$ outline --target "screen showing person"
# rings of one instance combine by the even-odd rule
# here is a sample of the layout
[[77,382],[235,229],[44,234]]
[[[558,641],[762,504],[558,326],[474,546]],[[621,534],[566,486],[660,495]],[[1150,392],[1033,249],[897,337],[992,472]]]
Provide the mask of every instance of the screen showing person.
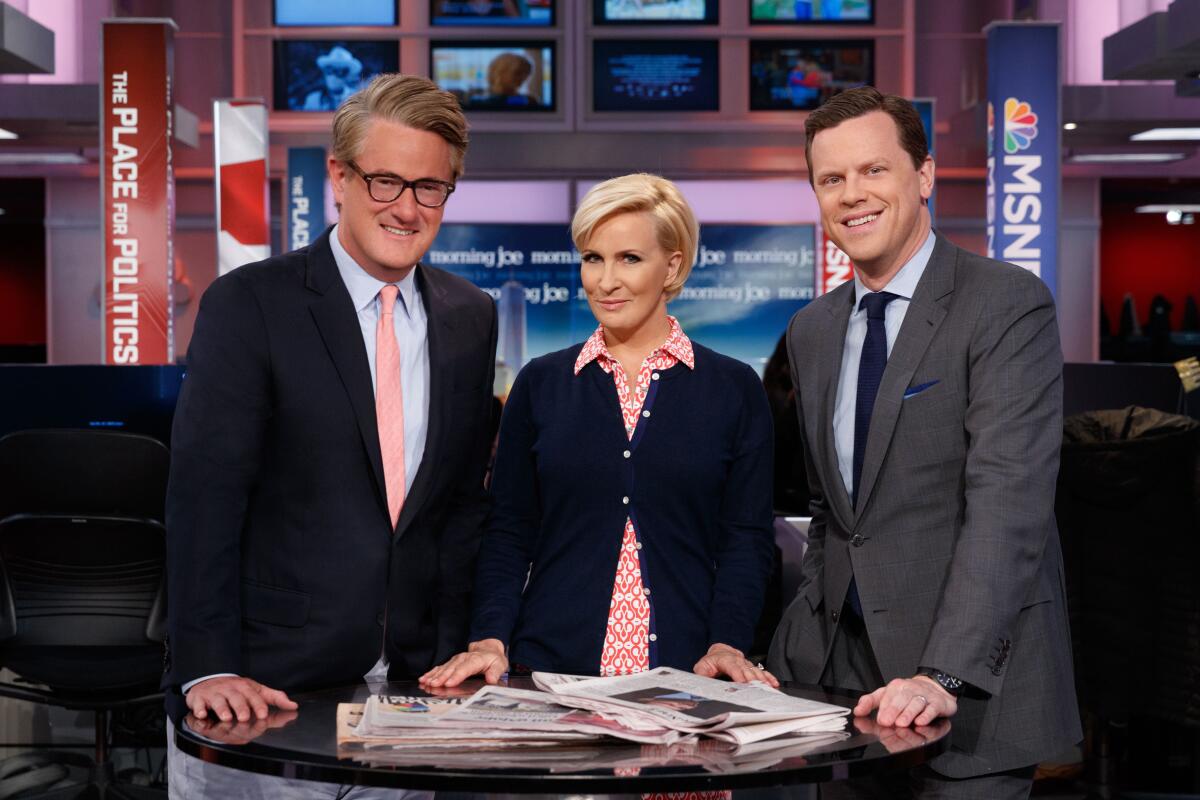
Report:
[[431,0],[430,21],[435,25],[510,26],[550,26],[554,24],[554,0]]
[[593,20],[595,24],[677,23],[717,24],[718,20],[718,0],[594,0],[594,11]]
[[334,111],[348,98],[378,74],[397,72],[399,63],[398,43],[384,41],[283,40],[274,42],[274,109],[284,111]]
[[554,109],[554,50],[552,42],[520,43],[493,42],[473,44],[458,42],[433,42],[431,46],[431,71],[433,79],[441,88],[454,94],[467,111],[550,111]]
[[393,26],[397,24],[397,0],[357,0],[353,2],[331,3],[327,0],[274,0],[274,24],[279,27],[296,26]]
[[718,43],[710,40],[656,41],[634,40],[596,40],[593,45],[593,106],[595,111],[716,111],[719,107],[718,72]]
[[816,108],[834,95],[848,88],[873,83],[873,41],[794,41],[762,40],[750,42],[750,110],[810,110]]
[[804,23],[873,23],[874,7],[874,0],[751,0],[751,22]]

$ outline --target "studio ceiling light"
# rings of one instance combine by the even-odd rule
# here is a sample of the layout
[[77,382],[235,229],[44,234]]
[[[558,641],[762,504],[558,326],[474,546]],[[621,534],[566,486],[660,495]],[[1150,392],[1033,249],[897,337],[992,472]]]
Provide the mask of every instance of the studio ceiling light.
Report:
[[0,140],[10,140],[19,138],[17,134],[4,128],[0,128]]
[[1178,127],[1172,128],[1163,127],[1150,129],[1130,136],[1131,141],[1189,141],[1200,140],[1200,127]]
[[1182,213],[1200,213],[1200,204],[1149,204],[1136,207],[1135,210],[1138,213],[1167,213],[1171,211],[1178,211]]
[[1071,157],[1070,161],[1074,163],[1161,163],[1182,160],[1186,156],[1181,153],[1094,153],[1092,154],[1082,154]]

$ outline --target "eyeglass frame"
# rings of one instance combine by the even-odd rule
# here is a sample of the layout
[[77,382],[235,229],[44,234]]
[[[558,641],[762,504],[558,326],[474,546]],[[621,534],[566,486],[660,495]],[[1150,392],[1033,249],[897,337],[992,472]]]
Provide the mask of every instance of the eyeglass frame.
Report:
[[[368,195],[373,201],[383,203],[392,203],[397,201],[407,189],[412,189],[414,200],[420,207],[435,209],[443,207],[457,187],[454,183],[432,178],[421,178],[410,181],[392,173],[365,173],[352,159],[345,162],[367,185]],[[438,184],[445,188],[446,192],[442,202],[437,205],[429,205],[420,201],[417,196],[416,187],[417,183],[431,183]],[[399,182],[401,188],[396,195],[389,200],[381,200],[375,197],[372,191],[372,183],[377,177]]]

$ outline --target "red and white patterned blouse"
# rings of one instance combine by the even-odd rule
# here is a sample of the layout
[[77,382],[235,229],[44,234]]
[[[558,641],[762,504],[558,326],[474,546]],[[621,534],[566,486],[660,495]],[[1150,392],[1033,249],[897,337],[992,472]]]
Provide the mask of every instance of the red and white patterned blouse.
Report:
[[[651,630],[652,608],[649,589],[643,583],[641,545],[632,518],[627,516],[615,578],[600,666],[600,675],[632,674],[650,668],[649,652],[653,634]],[[576,375],[592,361],[613,377],[627,435],[632,440],[640,422],[648,421],[651,412],[643,409],[652,381],[658,378],[658,373],[682,363],[690,369],[695,369],[692,344],[674,317],[669,317],[670,331],[665,341],[644,360],[632,386],[621,364],[609,351],[605,343],[603,325],[599,326],[582,348],[574,367]]]

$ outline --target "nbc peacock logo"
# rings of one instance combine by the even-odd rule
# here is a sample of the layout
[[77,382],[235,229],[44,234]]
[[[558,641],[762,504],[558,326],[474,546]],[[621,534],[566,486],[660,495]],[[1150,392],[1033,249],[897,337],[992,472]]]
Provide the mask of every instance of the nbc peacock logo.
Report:
[[1033,112],[1030,105],[1013,97],[1005,99],[1004,110],[1004,152],[1011,155],[1028,148],[1038,133],[1037,127],[1038,115]]

